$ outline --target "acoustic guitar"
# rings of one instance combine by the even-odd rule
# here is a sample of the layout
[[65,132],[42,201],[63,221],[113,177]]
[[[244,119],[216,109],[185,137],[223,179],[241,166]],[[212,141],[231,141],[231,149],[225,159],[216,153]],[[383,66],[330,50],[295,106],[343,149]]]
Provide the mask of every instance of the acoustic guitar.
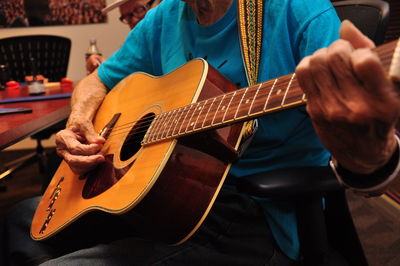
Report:
[[[96,114],[94,121],[95,130],[107,140],[102,150],[107,160],[91,172],[81,176],[74,174],[66,163],[62,162],[44,194],[38,206],[31,225],[31,237],[35,240],[44,240],[53,236],[85,216],[98,212],[121,215],[133,212],[138,219],[131,225],[148,237],[156,238],[170,244],[180,244],[189,238],[199,227],[209,212],[229,170],[232,163],[238,159],[239,147],[245,132],[243,122],[259,116],[306,104],[306,98],[299,86],[294,73],[253,86],[237,90],[234,85],[201,59],[195,59],[174,71],[162,77],[156,77],[143,73],[135,73],[127,77],[108,93]],[[389,74],[400,81],[400,41],[383,45],[375,49]]]

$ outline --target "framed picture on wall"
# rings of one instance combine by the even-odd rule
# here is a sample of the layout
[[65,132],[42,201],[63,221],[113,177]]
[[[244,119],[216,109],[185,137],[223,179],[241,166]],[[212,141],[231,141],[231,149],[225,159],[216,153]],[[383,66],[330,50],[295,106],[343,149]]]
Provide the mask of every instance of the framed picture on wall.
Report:
[[0,28],[39,26],[58,25],[74,25],[81,24],[102,23],[107,22],[107,17],[100,12],[105,6],[105,0],[0,0]]

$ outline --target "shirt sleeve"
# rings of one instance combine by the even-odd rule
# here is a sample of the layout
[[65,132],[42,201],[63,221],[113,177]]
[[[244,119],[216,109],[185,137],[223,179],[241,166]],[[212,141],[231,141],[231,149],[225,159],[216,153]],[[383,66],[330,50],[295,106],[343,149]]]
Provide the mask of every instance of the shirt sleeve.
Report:
[[131,74],[139,71],[153,74],[151,55],[151,49],[152,37],[155,33],[158,27],[152,27],[155,23],[155,13],[150,10],[144,19],[138,23],[136,27],[129,33],[123,45],[98,68],[98,75],[101,81],[110,89],[111,89],[124,78]]

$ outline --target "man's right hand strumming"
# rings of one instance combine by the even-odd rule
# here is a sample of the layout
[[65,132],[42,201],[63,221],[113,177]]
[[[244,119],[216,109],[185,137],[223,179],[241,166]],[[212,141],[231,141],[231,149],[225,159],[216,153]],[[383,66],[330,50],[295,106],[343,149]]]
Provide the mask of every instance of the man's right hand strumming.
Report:
[[64,159],[70,167],[72,171],[78,174],[83,174],[92,169],[98,164],[105,160],[100,151],[103,146],[105,139],[101,137],[95,132],[91,121],[82,121],[76,122],[70,119],[68,123],[67,128],[57,133],[56,138],[56,147],[58,155]]
[[101,82],[98,78],[96,70],[80,82],[74,90],[72,95],[71,104],[72,110],[65,129],[56,134],[56,147],[58,155],[64,159],[70,167],[72,171],[78,174],[83,174],[92,169],[98,164],[105,160],[101,152],[105,139],[95,132],[92,121],[98,108],[106,95],[108,90]]

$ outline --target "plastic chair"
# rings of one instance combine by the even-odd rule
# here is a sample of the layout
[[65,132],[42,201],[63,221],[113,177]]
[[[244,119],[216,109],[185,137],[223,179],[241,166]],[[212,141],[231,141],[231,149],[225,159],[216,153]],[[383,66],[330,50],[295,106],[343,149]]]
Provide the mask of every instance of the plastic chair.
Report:
[[[52,81],[59,81],[66,76],[67,72],[71,47],[71,40],[65,37],[48,35],[31,35],[27,36],[12,37],[0,39],[0,65],[6,65],[10,74],[10,80],[21,82],[25,82],[25,77],[34,74],[40,74]],[[7,175],[20,168],[30,163],[37,161],[39,162],[39,168],[41,173],[45,173],[48,168],[48,159],[44,149],[41,143],[42,140],[47,139],[56,132],[64,128],[66,121],[62,121],[47,129],[32,135],[31,138],[36,140],[37,143],[35,152],[6,165],[5,168],[9,170]],[[46,185],[50,177],[46,176],[42,184]],[[32,68],[31,58],[34,58],[35,66]]]
[[20,82],[25,81],[25,76],[32,75],[32,68],[30,62],[32,56],[35,60],[37,74],[40,74],[49,79],[49,81],[59,81],[66,76],[68,66],[71,47],[71,40],[65,37],[48,35],[31,35],[29,36],[24,36],[12,37],[0,39],[0,65],[7,65],[10,72],[11,79]]
[[[339,253],[350,265],[368,265],[362,246],[359,239],[348,207],[344,188],[339,184],[329,166],[324,167],[308,167],[281,169],[247,176],[239,179],[237,185],[239,190],[248,194],[261,197],[279,197],[292,198],[296,204],[296,211],[301,251],[304,265],[322,265],[330,258],[332,249]],[[340,18],[350,20],[365,34],[378,44],[383,42],[389,14],[389,7],[387,3],[382,1],[362,0],[352,0],[350,1],[341,1],[333,3]]]

